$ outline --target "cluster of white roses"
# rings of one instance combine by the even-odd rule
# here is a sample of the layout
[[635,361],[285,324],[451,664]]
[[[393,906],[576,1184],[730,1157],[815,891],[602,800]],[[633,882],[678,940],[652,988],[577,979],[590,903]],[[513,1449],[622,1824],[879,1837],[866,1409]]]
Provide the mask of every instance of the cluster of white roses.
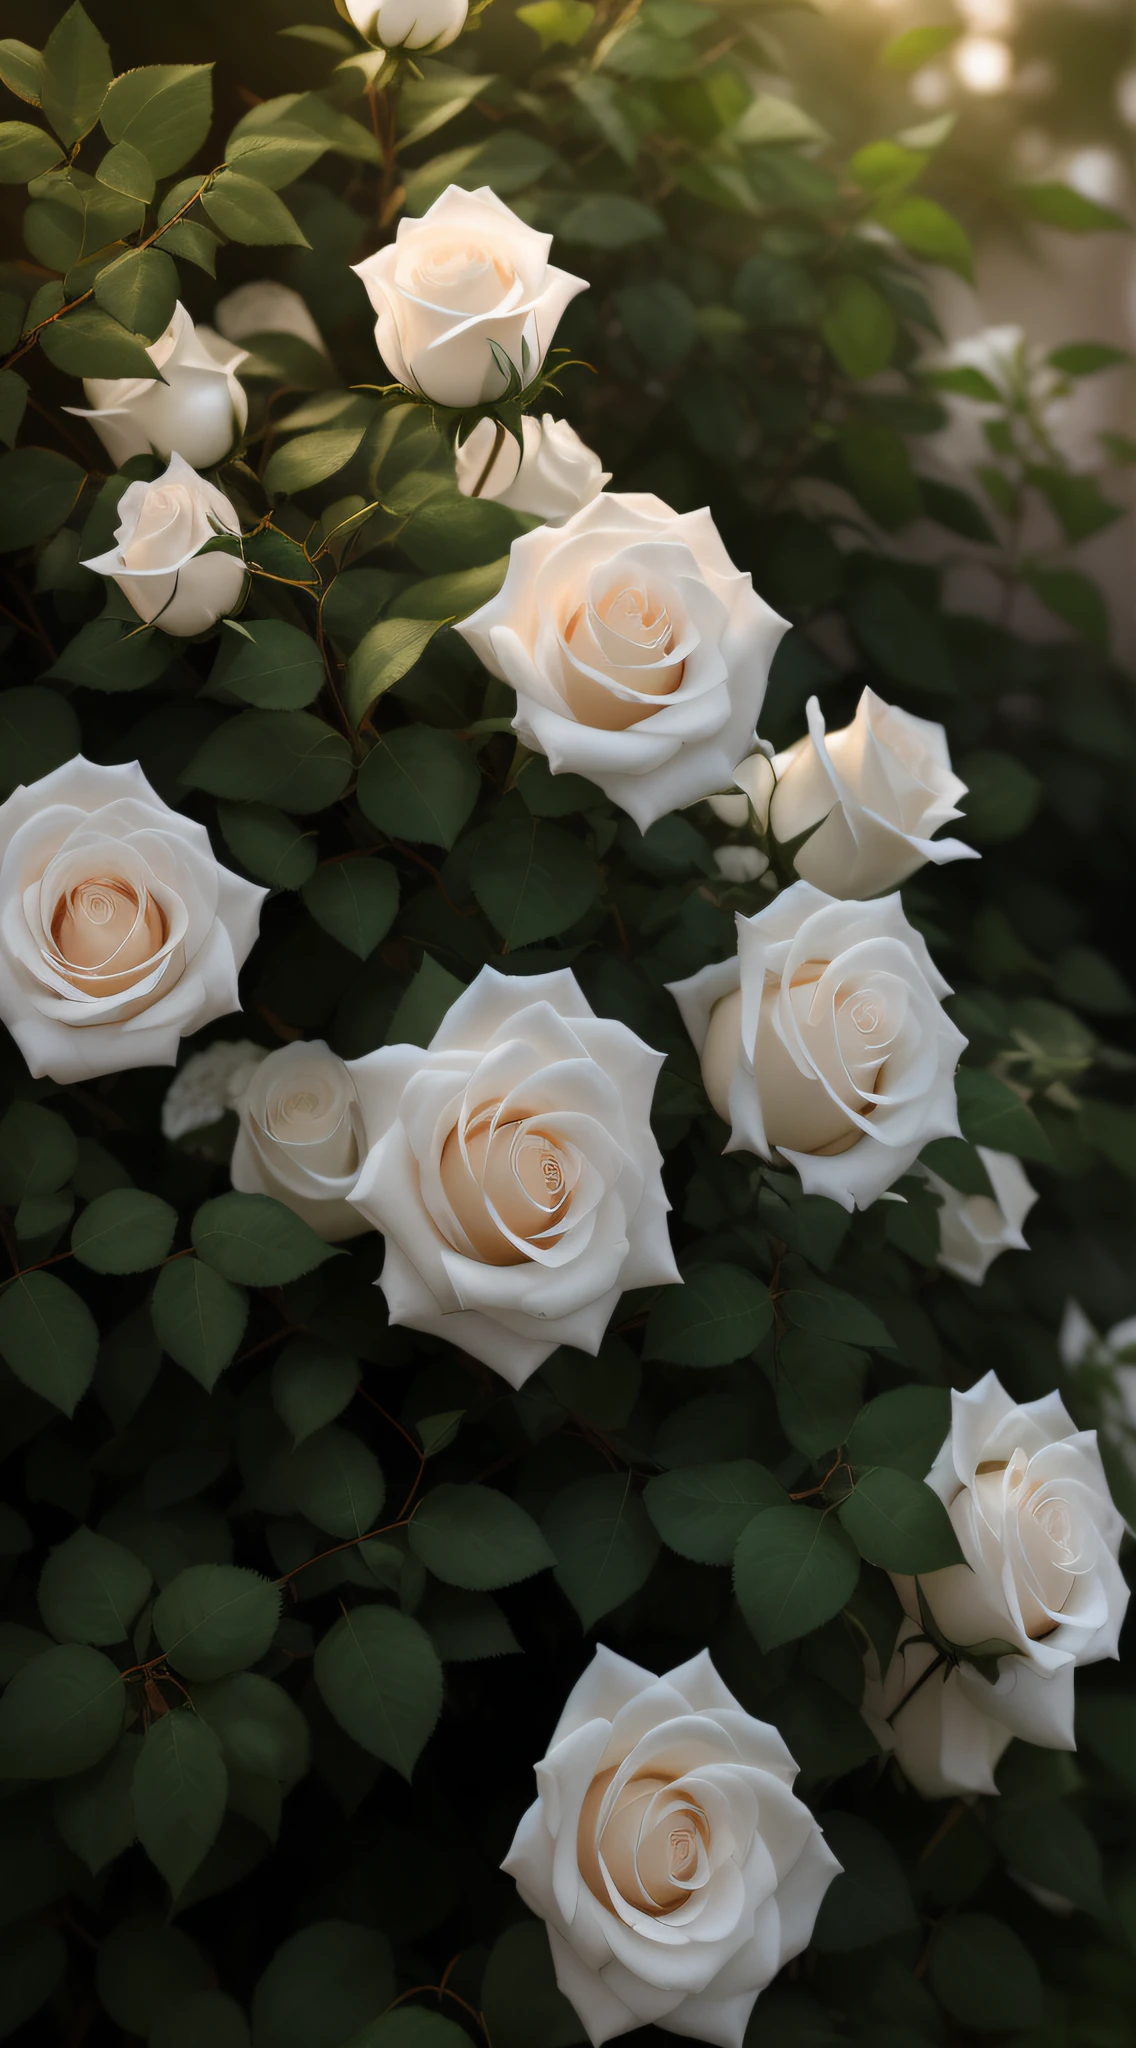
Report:
[[[965,1042],[941,1008],[948,989],[893,890],[921,865],[971,855],[961,842],[934,838],[962,796],[941,728],[863,696],[852,726],[830,736],[814,699],[806,737],[780,757],[753,750],[766,682],[785,625],[730,560],[708,511],[678,515],[654,496],[610,494],[598,459],[562,421],[526,419],[520,445],[492,421],[493,399],[541,370],[562,311],[583,283],[550,265],[550,244],[490,192],[451,189],[361,267],[386,365],[411,392],[479,418],[456,454],[458,487],[531,512],[546,522],[515,541],[501,592],[458,628],[489,670],[517,693],[516,731],[553,769],[590,778],[644,830],[671,811],[707,798],[748,840],[722,868],[750,880],[792,855],[799,878],[737,927],[737,954],[672,988],[733,1149],[795,1164],[805,1189],[863,1209],[912,1168],[929,1139],[958,1134],[953,1070]],[[596,1352],[621,1292],[677,1282],[650,1108],[661,1057],[622,1024],[594,1015],[571,971],[512,977],[485,967],[425,1048],[395,1043],[346,1064],[321,1043],[215,1045],[184,1067],[167,1100],[164,1128],[175,1139],[232,1107],[238,1118],[232,1185],[283,1201],[329,1241],[376,1229],[387,1239],[382,1285],[392,1321],[447,1338],[518,1386],[561,1343]],[[791,1786],[796,1767],[779,1735],[741,1709],[704,1655],[661,1679],[601,1650],[567,1703],[506,1866],[549,1928],[558,1978],[596,2045],[645,2022],[739,2048],[755,1996],[807,1941],[836,1862]],[[1021,1409],[991,1380],[955,1400],[954,1430],[928,1477],[954,1522],[967,1564],[898,1588],[908,1617],[890,1670],[873,1674],[867,1710],[923,1790],[985,1789],[1009,1735],[1071,1746],[1073,1666],[1114,1651],[1125,1598],[1115,1559],[1120,1535],[1091,1436],[1076,1434],[1057,1397]],[[100,767],[78,758],[0,806],[0,1009],[35,1074],[65,1082],[177,1058],[180,1036],[239,1006],[237,984],[266,893],[218,865],[204,829],[164,805],[137,767]],[[162,479],[126,489],[115,549],[87,566],[115,580],[140,616],[174,635],[205,632],[241,599],[244,564],[206,543],[240,528],[232,504],[194,469],[224,460],[246,426],[236,350],[179,311],[154,348],[155,382],[88,385],[91,422],[117,462],[150,449],[170,461]],[[1019,1230],[1032,1194],[1015,1163],[984,1155],[994,1195],[963,1200],[944,1186],[943,1264],[973,1281]],[[462,28],[466,0],[337,0],[342,14],[383,47],[440,48]],[[322,346],[304,307],[247,287],[217,312],[229,339],[281,324]],[[979,1645],[994,1663],[993,1682],[956,1651]]]

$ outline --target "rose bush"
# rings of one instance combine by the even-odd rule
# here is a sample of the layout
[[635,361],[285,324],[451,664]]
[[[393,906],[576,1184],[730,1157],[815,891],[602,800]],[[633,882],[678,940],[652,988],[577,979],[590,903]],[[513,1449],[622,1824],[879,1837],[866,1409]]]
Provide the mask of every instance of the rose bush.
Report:
[[[958,99],[957,121],[926,120],[926,37],[878,10],[556,4],[184,7],[13,3],[0,45],[5,260],[0,278],[0,1007],[0,1835],[0,2036],[217,2048],[569,2048],[586,2037],[762,2042],[994,2039],[1128,2048],[1136,1975],[1124,1932],[1135,1698],[1121,1620],[1136,1492],[1125,1332],[1133,1318],[1132,704],[1094,567],[1115,550],[1124,436],[1068,444],[1049,427],[1080,381],[1128,374],[1064,295],[1062,338],[1003,370],[939,345],[956,318],[938,273],[973,268],[962,213],[1046,242],[1117,222],[1053,177],[982,162],[1017,98]],[[1062,71],[1062,118],[1116,21],[1086,14]],[[944,461],[942,427],[964,405],[979,426],[975,466]],[[1025,1214],[1028,1247],[978,1273]]]

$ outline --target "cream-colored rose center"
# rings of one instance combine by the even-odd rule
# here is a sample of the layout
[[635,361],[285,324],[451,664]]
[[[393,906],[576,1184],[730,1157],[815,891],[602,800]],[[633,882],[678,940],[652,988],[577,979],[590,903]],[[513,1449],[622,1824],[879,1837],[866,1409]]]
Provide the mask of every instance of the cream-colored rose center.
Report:
[[571,1202],[575,1176],[574,1162],[552,1133],[524,1118],[493,1124],[494,1107],[487,1107],[466,1125],[464,1154],[459,1129],[451,1130],[441,1154],[440,1175],[444,1194],[457,1221],[479,1259],[493,1265],[522,1264],[529,1255],[523,1243],[545,1250],[555,1240],[548,1228],[563,1221]]
[[[818,1012],[814,999],[816,982],[825,971],[824,963],[806,963],[790,983],[789,1000],[804,1053],[816,1070],[804,1074],[775,1027],[779,985],[770,981],[764,989],[753,1064],[767,1142],[790,1150],[831,1156],[850,1149],[863,1134],[846,1110],[845,1105],[863,1115],[872,1115],[875,1104],[863,1098],[880,1092],[888,1047],[896,1032],[886,999],[878,990],[847,985],[838,989],[833,1008]],[[722,998],[713,1008],[702,1054],[703,1084],[717,1113],[729,1123],[729,1084],[742,1053],[740,989]]]
[[134,531],[122,547],[122,558],[127,570],[150,571],[167,569],[181,560],[195,546],[209,538],[210,530],[203,514],[198,531],[193,500],[185,486],[174,484],[151,487],[146,494]]
[[1020,1452],[1011,1461],[979,1466],[973,1486],[980,1511],[993,1529],[1006,1531],[1011,1517],[1015,1517],[1019,1552],[1014,1561],[1016,1586],[1024,1629],[1032,1640],[1048,1635],[1058,1624],[1056,1618],[1066,1606],[1083,1567],[1074,1514],[1054,1482],[1030,1480],[1028,1462]]
[[51,939],[55,954],[54,965],[77,989],[98,996],[116,995],[133,986],[167,940],[167,919],[154,897],[117,876],[88,878],[64,893],[58,900],[51,920]]
[[514,287],[517,273],[508,255],[483,243],[462,238],[436,236],[424,246],[412,247],[396,267],[396,284],[433,304],[469,314],[487,313],[497,308]]
[[709,1821],[703,1809],[683,1793],[667,1797],[669,1780],[651,1775],[634,1776],[622,1787],[601,1829],[600,1816],[605,1796],[616,1774],[614,1768],[596,1776],[583,1803],[577,1838],[578,1863],[582,1877],[599,1904],[613,1911],[605,1874],[626,1904],[652,1916],[663,1916],[686,1901],[703,1868],[710,1841]]
[[576,606],[564,628],[563,639],[571,657],[565,672],[564,695],[579,721],[604,730],[623,730],[651,715],[658,706],[619,695],[583,670],[589,668],[635,691],[641,700],[669,697],[682,683],[685,664],[682,658],[671,659],[677,640],[674,622],[663,596],[639,584],[616,581],[602,594]]
[[269,1138],[297,1153],[304,1168],[322,1175],[340,1177],[357,1173],[361,1162],[356,1122],[352,1114],[358,1099],[353,1084],[338,1063],[329,1059],[326,1063],[312,1062],[284,1073],[266,1098],[263,1122]]

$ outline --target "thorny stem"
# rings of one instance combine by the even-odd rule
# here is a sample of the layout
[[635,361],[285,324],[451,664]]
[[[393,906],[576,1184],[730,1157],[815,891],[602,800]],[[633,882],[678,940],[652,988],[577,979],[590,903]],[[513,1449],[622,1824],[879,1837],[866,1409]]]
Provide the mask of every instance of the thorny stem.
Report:
[[312,1565],[363,1543],[395,1531],[408,1525],[408,1518],[400,1518],[392,1523],[360,1534],[311,1557],[278,1578],[276,1584],[283,1587]]
[[893,1711],[887,1718],[887,1725],[892,1728],[898,1716],[934,1674],[949,1661],[945,1652],[940,1651],[919,1677],[908,1690]]
[[822,1493],[836,1473],[842,1470],[852,1471],[846,1459],[841,1455],[834,1463],[821,1481],[807,1489],[790,1493],[789,1497],[791,1501],[798,1501],[812,1498]]
[[410,1999],[422,1995],[433,1995],[440,2000],[447,1997],[468,2014],[479,2026],[488,2048],[492,2048],[491,2038],[484,2014],[448,1986],[447,1980],[460,1957],[460,1951],[451,1961],[438,1984],[434,1985],[424,1984],[412,1987],[395,1998],[384,2011],[391,2012]]

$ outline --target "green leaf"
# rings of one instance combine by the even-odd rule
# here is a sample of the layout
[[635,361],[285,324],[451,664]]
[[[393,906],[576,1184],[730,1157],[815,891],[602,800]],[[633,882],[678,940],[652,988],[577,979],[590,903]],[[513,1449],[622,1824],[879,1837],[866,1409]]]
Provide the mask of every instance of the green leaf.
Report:
[[40,1612],[47,1627],[57,1640],[104,1646],[124,1641],[153,1584],[150,1569],[127,1548],[82,1526],[50,1553],[39,1580],[38,1597]]
[[[110,147],[95,172],[98,183],[146,205],[153,199],[155,188],[155,174],[147,158],[132,144],[124,142]],[[172,249],[172,244],[166,243],[167,250]]]
[[322,1698],[342,1728],[366,1751],[389,1765],[409,1781],[417,1758],[436,1724],[442,1705],[442,1670],[426,1630],[408,1616],[387,1607],[367,1606],[346,1613],[321,1640],[315,1652],[314,1673]]
[[321,1920],[308,1925],[281,1945],[257,1984],[252,1998],[252,2035],[254,2048],[344,2048],[345,2043],[389,2004],[395,1993],[395,1978],[389,1943],[384,1935],[370,1928],[341,1920]]
[[86,482],[86,471],[70,459],[51,450],[24,447],[0,456],[0,553],[31,546],[47,538],[66,520]]
[[1059,522],[1066,540],[1075,545],[1106,529],[1124,515],[1124,509],[1106,498],[1094,477],[1056,467],[1033,465],[1028,472],[1029,479],[1043,494]]
[[542,1922],[530,1917],[509,1925],[494,1943],[485,1970],[480,2001],[493,2048],[574,2048],[588,2038],[581,2020],[558,1987],[546,1928]]
[[757,1277],[740,1267],[710,1263],[691,1266],[681,1288],[669,1287],[660,1292],[649,1316],[644,1342],[643,1357],[691,1366],[720,1366],[752,1353],[773,1324],[773,1310],[767,1286]]
[[61,153],[57,141],[42,129],[21,121],[0,122],[0,183],[27,183],[59,163]]
[[352,2037],[346,2048],[468,2048],[469,2035],[453,2021],[426,2009],[408,2005],[382,2015]]
[[848,1434],[845,1447],[848,1460],[858,1472],[879,1465],[893,1467],[922,1483],[949,1435],[951,1424],[951,1404],[948,1390],[937,1387],[903,1386],[879,1395],[864,1407]]
[[784,1490],[763,1466],[747,1458],[716,1464],[686,1466],[651,1478],[643,1496],[650,1519],[665,1543],[678,1554],[701,1564],[730,1565],[739,1537],[757,1511],[785,1504]]
[[861,1566],[855,1547],[833,1518],[801,1505],[767,1508],[749,1523],[739,1539],[734,1560],[734,1587],[745,1621],[765,1653],[809,1633],[839,1612],[853,1594]]
[[1052,1151],[1042,1126],[1011,1087],[983,1068],[962,1067],[956,1076],[959,1116],[963,1135],[971,1144],[1045,1164],[1052,1162]]
[[418,59],[419,76],[403,86],[399,106],[400,146],[404,148],[421,140],[458,115],[494,81],[491,75],[462,73],[451,65]]
[[841,1343],[873,1349],[895,1349],[894,1341],[878,1316],[860,1300],[808,1273],[784,1295],[782,1305],[784,1314],[797,1329]]
[[112,1753],[89,1771],[61,1781],[55,1790],[53,1812],[56,1829],[64,1842],[95,1876],[133,1844],[136,1836],[131,1792],[134,1764],[142,1741],[139,1735],[124,1733]]
[[82,378],[128,378],[153,379],[156,373],[144,341],[99,307],[87,305],[46,327],[39,340],[43,352],[58,369]]
[[960,222],[936,201],[919,194],[906,193],[900,196],[883,200],[874,209],[874,218],[914,254],[947,267],[969,281],[973,274],[973,251],[969,237]]
[[376,701],[412,669],[439,628],[440,621],[399,617],[380,620],[357,645],[348,662],[345,683],[345,701],[348,714],[356,726],[362,725]]
[[915,1928],[917,1921],[906,1878],[896,1852],[882,1834],[857,1816],[838,1812],[825,1815],[825,1840],[843,1867],[824,1897],[813,1934],[813,1946],[823,1954],[845,1954]]
[[114,1921],[101,1942],[96,1963],[96,1984],[99,2000],[112,2021],[132,2035],[148,2036],[163,2017],[200,1989],[207,1975],[205,1960],[189,1937],[153,1914],[140,1914]]
[[230,170],[222,170],[203,195],[202,204],[217,228],[231,240],[248,245],[289,245],[308,248],[307,238],[286,206],[270,188],[255,179]]
[[93,128],[112,80],[113,69],[106,43],[78,3],[68,8],[47,40],[39,70],[39,97],[44,111],[60,139],[70,148]]
[[296,1506],[316,1527],[330,1535],[345,1539],[365,1534],[377,1525],[385,1496],[385,1482],[377,1460],[365,1444],[349,1430],[330,1424],[309,1435],[296,1451],[289,1470]]
[[779,1349],[780,1373],[776,1387],[778,1415],[789,1442],[812,1459],[842,1443],[859,1411],[867,1360],[861,1350],[797,1329],[788,1329],[781,1338]]
[[151,341],[157,340],[171,323],[178,296],[178,275],[173,259],[159,248],[131,250],[98,272],[94,287],[96,300],[102,309],[125,327]]
[[247,622],[241,635],[225,635],[209,676],[209,695],[224,693],[263,710],[301,710],[315,700],[326,681],[324,665],[315,641],[305,632],[281,620],[257,620]]
[[899,74],[914,73],[944,54],[958,39],[962,32],[961,25],[952,23],[915,28],[901,33],[887,42],[878,59],[881,68]]
[[162,1874],[176,1898],[199,1867],[218,1835],[228,1798],[228,1774],[217,1735],[188,1704],[170,1711],[151,1723],[144,1736],[133,1776],[132,1794],[137,1836],[151,1861]]
[[119,1188],[99,1196],[84,1209],[72,1232],[72,1250],[81,1263],[100,1273],[117,1275],[145,1271],[160,1264],[169,1252],[177,1225],[177,1210],[159,1197],[134,1188]]
[[965,756],[958,764],[958,773],[968,788],[962,802],[967,836],[979,845],[1002,844],[1027,830],[1040,809],[1044,796],[1044,784],[1013,756],[991,749]]
[[280,1589],[251,1570],[226,1564],[203,1563],[182,1569],[160,1593],[153,1610],[153,1632],[175,1670],[191,1680],[212,1680],[255,1664],[266,1653],[275,1634],[281,1603]]
[[269,806],[219,803],[218,822],[228,844],[242,865],[256,878],[274,888],[300,889],[315,871],[318,859],[318,846],[314,836],[306,836],[292,819]]
[[930,1953],[930,1982],[944,2009],[963,2026],[978,2033],[989,2034],[1040,2027],[1044,2014],[1044,1990],[1037,1966],[1028,1949],[1008,1926],[986,1914],[966,1913],[944,1921],[937,1931]]
[[98,1329],[88,1307],[72,1289],[50,1273],[38,1272],[12,1281],[0,1296],[0,1353],[18,1379],[70,1417],[92,1379],[98,1351]]
[[233,1357],[243,1336],[249,1310],[247,1294],[195,1257],[173,1261],[160,1272],[151,1303],[153,1326],[162,1348],[209,1392]]
[[836,277],[829,289],[828,309],[821,322],[821,331],[840,368],[852,379],[871,378],[886,368],[891,359],[897,334],[895,315],[886,301],[867,280],[853,272]]
[[64,1778],[93,1767],[113,1747],[121,1732],[125,1707],[125,1688],[118,1668],[100,1651],[84,1645],[69,1644],[48,1649],[23,1666],[10,1681],[0,1701],[0,1776],[18,1779]]
[[0,443],[9,448],[13,448],[23,421],[29,393],[27,382],[14,369],[0,370]]
[[902,1471],[880,1465],[864,1473],[839,1508],[840,1522],[865,1560],[890,1571],[911,1575],[935,1571],[963,1561],[959,1544],[942,1501],[928,1485]]
[[1107,606],[1098,585],[1081,571],[1065,568],[1045,568],[1033,563],[1024,570],[1025,581],[1044,606],[1098,648],[1106,652],[1109,644],[1109,620]]
[[471,864],[470,877],[476,899],[509,949],[514,950],[541,939],[556,936],[574,926],[596,899],[598,879],[594,858],[582,841],[560,827],[538,818],[508,820],[491,825],[480,839]]
[[206,140],[212,120],[212,64],[200,65],[149,65],[123,73],[111,86],[102,109],[101,122],[109,141],[116,144],[128,144],[145,156],[155,177],[166,178],[181,168]]
[[171,663],[171,640],[158,628],[141,628],[138,621],[102,616],[83,625],[46,672],[47,677],[110,693],[127,693],[147,687],[164,675]]
[[67,1944],[56,1929],[32,1920],[18,1924],[0,1936],[0,2038],[5,2040],[25,2026],[56,1992],[68,1968]]
[[294,1280],[340,1254],[287,1207],[270,1196],[232,1192],[207,1201],[196,1211],[192,1226],[193,1245],[200,1259],[230,1282],[253,1286],[278,1286]]
[[1131,232],[1131,224],[1123,215],[1087,197],[1069,185],[1059,182],[1032,184],[1014,187],[1014,196],[1026,215],[1043,224],[1068,232],[1081,234],[1109,230]]
[[0,1201],[14,1208],[29,1198],[53,1193],[71,1179],[78,1163],[78,1142],[66,1118],[38,1103],[16,1099],[0,1120]]
[[489,1590],[523,1581],[556,1561],[538,1526],[518,1504],[493,1488],[470,1484],[436,1486],[418,1505],[409,1529],[410,1549],[434,1575],[449,1584],[469,1590]]
[[384,736],[365,759],[359,775],[357,797],[367,819],[393,838],[452,847],[479,796],[481,780],[476,758],[457,735],[414,723]]
[[873,519],[890,532],[917,518],[921,509],[918,486],[905,442],[891,428],[869,421],[856,420],[841,429],[839,437],[840,452],[848,483],[855,497]]
[[416,582],[391,601],[387,618],[411,617],[420,622],[434,620],[441,623],[466,617],[499,592],[509,564],[507,555],[497,561],[477,567]]
[[359,415],[351,423],[323,431],[296,435],[275,451],[265,469],[263,481],[265,490],[274,497],[295,495],[337,474],[354,456],[374,415],[372,406],[364,400]]
[[399,907],[399,883],[396,870],[386,862],[368,858],[338,860],[319,867],[303,888],[304,905],[320,926],[359,959],[367,960],[389,931]]
[[574,47],[586,36],[595,18],[595,7],[586,0],[531,0],[529,4],[517,8],[515,16],[538,35],[542,52],[559,45]]
[[148,2048],[250,2048],[251,2040],[248,2024],[242,2009],[232,1997],[218,1990],[206,1989],[194,1993],[183,2002],[163,2013],[149,2035]]
[[556,1559],[556,1580],[575,1609],[585,1630],[636,1593],[649,1577],[659,1552],[659,1540],[640,1497],[631,1491],[630,1476],[615,1472],[574,1482],[555,1496],[542,1520],[543,1533]]
[[288,811],[306,813],[325,810],[342,796],[353,772],[349,744],[322,720],[304,711],[249,712],[237,714],[208,738],[183,771],[183,781],[222,799],[267,803]]
[[246,1671],[229,1675],[212,1684],[194,1687],[194,1707],[219,1740],[228,1769],[267,1778],[288,1789],[305,1776],[310,1766],[311,1736],[306,1716],[281,1685],[259,1674]]
[[0,694],[0,799],[22,784],[30,784],[77,753],[81,746],[81,733],[77,715],[68,700],[50,688],[31,686],[10,688]]
[[341,1413],[353,1396],[359,1376],[358,1362],[351,1355],[319,1340],[300,1335],[289,1340],[280,1353],[272,1372],[272,1396],[274,1408],[298,1445]]
[[1046,358],[1050,366],[1065,375],[1079,378],[1132,361],[1131,351],[1107,343],[1087,341],[1067,344],[1049,351]]
[[408,1043],[428,1047],[446,1013],[466,986],[445,969],[430,955],[426,953],[415,976],[399,1001],[385,1038],[387,1044]]
[[0,41],[0,79],[18,97],[33,105],[40,105],[43,61],[42,54],[27,44],[15,38],[7,38]]
[[559,222],[559,235],[564,241],[607,251],[616,251],[659,238],[665,234],[664,222],[655,210],[632,196],[615,193],[594,193],[581,201]]

